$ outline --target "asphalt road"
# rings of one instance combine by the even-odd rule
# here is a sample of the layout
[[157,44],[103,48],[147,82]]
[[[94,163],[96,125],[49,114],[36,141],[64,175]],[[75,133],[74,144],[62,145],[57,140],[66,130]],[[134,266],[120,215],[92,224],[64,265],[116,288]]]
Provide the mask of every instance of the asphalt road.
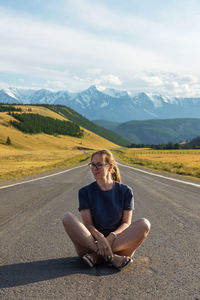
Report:
[[143,217],[148,218],[152,225],[150,234],[142,246],[137,250],[133,264],[128,268],[118,273],[114,268],[103,265],[90,269],[76,255],[75,251],[62,226],[60,218],[65,211],[71,211],[79,217],[77,193],[79,188],[93,181],[91,174],[87,167],[82,166],[73,170],[54,176],[5,188],[0,187],[0,256],[0,276],[1,282],[0,299],[88,299],[119,300],[128,299],[200,299],[200,236],[199,232],[200,224],[200,186],[193,186],[160,177],[150,175],[133,169],[120,166],[122,181],[133,188],[135,196],[135,212],[133,216],[134,220]]

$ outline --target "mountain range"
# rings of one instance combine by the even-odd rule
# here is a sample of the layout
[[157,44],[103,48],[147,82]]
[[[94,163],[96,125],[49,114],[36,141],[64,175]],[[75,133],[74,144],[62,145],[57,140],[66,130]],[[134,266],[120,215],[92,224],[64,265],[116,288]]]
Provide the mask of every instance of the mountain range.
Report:
[[132,95],[126,91],[121,91],[113,89],[106,89],[102,91],[95,86],[92,86],[87,89],[77,93],[73,93],[66,91],[59,91],[55,92],[44,89],[39,90],[29,89],[8,88],[0,90],[0,103],[33,104],[38,104],[63,105],[71,108],[90,120],[94,120],[101,119],[120,123],[135,120],[165,119],[182,118],[200,118],[200,98],[183,98],[155,95],[148,93],[141,93],[134,95]]

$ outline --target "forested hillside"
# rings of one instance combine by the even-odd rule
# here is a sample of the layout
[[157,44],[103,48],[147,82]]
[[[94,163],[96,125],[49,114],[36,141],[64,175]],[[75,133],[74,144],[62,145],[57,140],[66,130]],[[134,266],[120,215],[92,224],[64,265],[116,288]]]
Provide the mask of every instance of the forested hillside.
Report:
[[0,112],[11,112],[16,111],[20,112],[23,110],[20,108],[16,107],[12,105],[6,104],[0,104]]
[[44,106],[47,107],[52,110],[61,115],[66,117],[71,121],[72,121],[78,125],[83,127],[112,142],[122,146],[128,146],[131,142],[123,136],[120,136],[118,133],[111,130],[105,128],[96,124],[95,123],[90,121],[69,107],[57,105],[56,106],[52,105],[48,105]]
[[29,113],[17,114],[12,113],[11,116],[13,117],[18,121],[10,121],[10,124],[17,128],[18,129],[26,133],[34,134],[39,133],[44,133],[52,135],[58,134],[63,135],[67,135],[77,137],[81,137],[83,136],[83,132],[78,125],[72,122],[55,119],[49,117],[41,116],[43,115]]

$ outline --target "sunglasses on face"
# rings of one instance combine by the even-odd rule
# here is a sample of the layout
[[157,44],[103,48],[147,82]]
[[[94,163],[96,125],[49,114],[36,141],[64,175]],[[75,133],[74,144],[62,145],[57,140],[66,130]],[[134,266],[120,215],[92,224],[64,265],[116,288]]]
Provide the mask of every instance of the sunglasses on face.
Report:
[[95,164],[91,162],[88,164],[88,165],[90,169],[95,169],[95,167],[98,171],[98,169],[102,169],[102,168],[107,165],[109,164],[105,164],[99,163]]

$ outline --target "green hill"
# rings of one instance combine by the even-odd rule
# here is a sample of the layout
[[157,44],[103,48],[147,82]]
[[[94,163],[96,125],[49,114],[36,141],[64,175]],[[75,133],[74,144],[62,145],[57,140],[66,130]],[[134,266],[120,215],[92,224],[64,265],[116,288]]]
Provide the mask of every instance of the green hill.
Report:
[[106,120],[94,120],[91,122],[93,122],[98,125],[113,131],[115,131],[116,127],[121,124],[117,122],[114,122]]
[[77,137],[82,137],[83,135],[83,130],[81,130],[79,126],[73,122],[67,121],[63,121],[56,119],[51,118],[46,116],[46,117],[39,114],[28,113],[16,114],[13,113],[10,115],[18,121],[10,121],[11,126],[12,125],[23,132],[33,134],[40,133],[44,133],[52,135],[67,135]]
[[200,136],[197,137],[193,139],[189,142],[184,144],[183,147],[184,148],[195,148],[199,149],[200,147]]
[[114,123],[101,120],[96,120],[95,123],[99,125],[103,126],[116,132],[120,135],[129,140],[133,143],[138,144],[164,144],[170,142],[168,141],[175,143],[187,140],[190,140],[200,135],[200,119],[185,118],[181,119],[150,120],[142,121],[131,121],[123,123]]
[[116,144],[123,146],[128,146],[130,143],[130,141],[124,137],[121,136],[117,133],[109,129],[107,129],[92,122],[87,119],[69,107],[57,105],[56,106],[52,105],[45,105],[45,107],[47,107],[53,111],[65,117],[76,124],[85,128],[108,140]]

